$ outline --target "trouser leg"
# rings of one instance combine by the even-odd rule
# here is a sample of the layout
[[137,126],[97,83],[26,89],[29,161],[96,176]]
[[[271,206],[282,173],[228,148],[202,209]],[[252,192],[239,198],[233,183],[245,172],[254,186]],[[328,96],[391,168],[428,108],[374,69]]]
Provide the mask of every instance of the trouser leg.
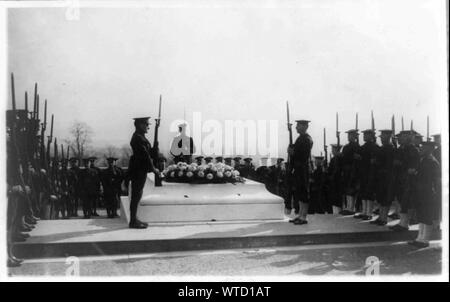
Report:
[[131,194],[130,207],[130,223],[132,223],[136,222],[137,218],[137,210],[140,199],[142,198],[143,190],[145,184],[146,178],[146,173],[145,175],[141,175],[131,180],[131,184],[132,190]]

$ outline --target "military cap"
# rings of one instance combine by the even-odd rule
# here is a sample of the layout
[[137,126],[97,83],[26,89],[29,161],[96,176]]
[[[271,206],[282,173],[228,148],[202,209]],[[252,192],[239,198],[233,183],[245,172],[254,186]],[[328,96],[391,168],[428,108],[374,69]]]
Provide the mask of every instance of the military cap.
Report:
[[375,134],[375,129],[365,129],[367,130],[363,130],[362,133],[367,134],[365,133],[371,134]]
[[421,134],[417,132],[413,134],[415,135],[415,137],[419,138],[423,138],[423,134],[422,136]]
[[145,122],[149,122],[147,121],[152,117],[148,116],[150,117],[141,117],[133,118],[133,120],[135,121],[135,125],[137,123]]
[[295,122],[299,124],[305,124],[307,125],[311,122],[309,120],[296,120]]
[[247,157],[243,159],[245,162],[251,162],[252,160],[252,158],[248,157]]
[[74,157],[72,157],[68,160],[71,162],[79,161],[78,160],[78,158]]
[[98,158],[94,156],[90,157],[86,160],[90,161],[94,161]]
[[222,156],[218,156],[214,158],[216,159],[215,160],[219,161],[223,160],[223,157]]
[[277,158],[277,162],[281,162],[284,161],[284,158]]
[[432,138],[439,138],[437,139],[441,138],[441,134],[435,134],[430,136],[434,137]]
[[383,130],[379,130],[381,136],[382,135],[392,135],[393,133],[394,132],[390,129],[387,129]]
[[232,159],[235,161],[240,161],[242,158],[238,156],[237,156]]
[[204,158],[203,156],[199,156],[195,157],[196,160],[200,160]]
[[109,162],[110,161],[114,161],[118,160],[118,158],[112,157],[108,157],[105,159]]
[[230,160],[231,162],[232,158],[230,157],[225,157],[224,160]]
[[359,130],[357,129],[351,129],[345,132],[346,133],[354,133],[358,134],[359,132]]
[[213,159],[213,157],[209,156],[208,156],[204,158],[207,162],[209,159],[209,161]]
[[398,134],[397,135],[397,136],[402,135],[408,135],[415,134],[415,131],[411,130],[403,130]]

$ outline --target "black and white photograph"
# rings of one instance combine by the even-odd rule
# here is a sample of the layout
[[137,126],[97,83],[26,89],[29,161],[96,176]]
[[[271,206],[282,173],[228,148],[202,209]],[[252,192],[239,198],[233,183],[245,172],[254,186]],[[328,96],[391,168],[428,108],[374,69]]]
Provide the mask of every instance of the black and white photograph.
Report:
[[[179,297],[251,296],[270,297],[270,286],[226,287],[226,282],[375,281],[449,281],[448,226],[449,207],[448,176],[448,0],[260,0],[189,0],[107,1],[70,0],[66,1],[0,1],[0,85],[2,112],[0,187],[3,195],[0,213],[1,280],[8,281],[168,281],[187,282],[173,294]],[[191,281],[222,282],[221,290],[189,288]]]

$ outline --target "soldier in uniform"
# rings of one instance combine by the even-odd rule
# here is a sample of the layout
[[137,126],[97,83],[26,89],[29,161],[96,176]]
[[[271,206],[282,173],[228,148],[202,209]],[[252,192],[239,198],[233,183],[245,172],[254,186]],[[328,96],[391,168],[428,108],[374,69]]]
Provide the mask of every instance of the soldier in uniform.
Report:
[[387,225],[388,213],[394,198],[395,175],[394,166],[395,153],[396,151],[391,139],[393,134],[391,130],[381,130],[380,133],[381,145],[376,156],[377,177],[376,186],[377,184],[376,191],[377,202],[379,203],[380,207],[379,217],[375,220],[370,222],[370,223],[382,226]]
[[239,156],[237,156],[233,158],[233,163],[234,161],[233,168],[238,171],[239,171],[239,170],[241,166],[241,157]]
[[[292,187],[294,203],[294,207],[297,215],[292,221],[294,224],[299,225],[307,224],[308,205],[310,196],[309,197],[310,189],[309,191],[310,181],[310,169],[311,151],[313,144],[313,140],[307,132],[310,121],[304,120],[296,120],[296,130],[299,135],[294,144],[288,147],[288,153],[292,160],[293,172],[292,176],[293,180]],[[298,208],[298,215],[297,212],[297,206]]]
[[374,204],[376,197],[376,166],[375,168],[376,160],[376,156],[378,153],[379,147],[376,143],[375,129],[363,130],[363,139],[365,143],[361,146],[360,151],[361,156],[359,174],[360,172],[360,193],[362,204],[362,210],[360,214],[357,214],[353,217],[371,221]]
[[78,166],[78,159],[72,156],[69,160],[71,166],[68,171],[68,177],[69,193],[70,203],[69,216],[74,217],[78,217],[78,205],[80,197],[80,186],[79,181],[80,169]]
[[429,246],[429,241],[432,233],[433,225],[433,220],[436,220],[439,216],[439,205],[441,202],[439,188],[441,181],[440,177],[441,171],[439,163],[432,154],[435,147],[435,142],[423,142],[421,150],[421,159],[417,169],[417,186],[415,192],[416,193],[415,197],[417,200],[417,208],[419,227],[418,237],[413,241],[407,243],[421,248]]
[[241,176],[245,178],[252,179],[254,179],[254,173],[255,169],[253,164],[252,163],[252,158],[248,157],[246,158],[244,158],[244,164],[238,170]]
[[195,158],[197,165],[200,165],[198,166],[202,165],[203,156],[199,156],[195,157]]
[[338,214],[342,211],[344,194],[343,196],[342,179],[342,153],[340,152],[342,145],[332,144],[331,147],[332,153],[332,157],[329,164],[327,171],[328,186],[329,190],[328,197],[329,202],[332,208],[333,214]]
[[227,157],[225,158],[224,159],[224,163],[229,166],[232,166],[232,158],[231,157]]
[[[441,136],[440,134],[436,134],[434,135],[433,136],[433,141],[435,144],[435,148],[432,154],[436,159],[439,163],[442,168],[441,157]],[[440,223],[442,219],[441,215],[442,213],[442,204],[440,201],[438,205],[439,207],[439,216],[433,223],[434,227],[436,230],[440,229]],[[438,190],[438,194],[437,194],[441,199],[442,187],[442,183],[439,183],[437,188]],[[442,169],[440,173],[440,177],[442,180]]]
[[423,135],[422,135],[416,131],[413,130],[414,134],[414,143],[413,143],[416,147],[416,148],[420,149],[421,145],[423,141]]
[[[82,181],[83,183],[84,195],[83,206],[84,218],[90,218],[93,216],[95,204],[100,192],[100,188],[101,182],[100,175],[98,171],[95,166],[89,166],[85,169]],[[94,158],[90,158],[91,162],[95,160]]]
[[267,157],[263,157],[262,159],[261,157],[261,165],[257,168],[256,169],[255,174],[256,178],[255,180],[266,185],[266,189],[268,184],[268,179],[269,169],[267,166],[267,162],[268,158]]
[[310,187],[311,195],[310,199],[309,208],[309,214],[313,214],[317,213],[320,214],[331,213],[332,210],[327,201],[327,193],[328,193],[326,177],[326,172],[324,164],[324,156],[314,156],[315,164],[315,168],[312,175],[311,179],[312,179]]
[[69,192],[69,178],[68,173],[67,160],[66,159],[62,159],[61,161],[61,165],[59,173],[59,188],[60,194],[59,199],[60,197],[59,204],[60,208],[58,209],[60,210],[62,214],[62,218],[65,219],[69,218],[70,207],[71,207]]
[[101,181],[100,179],[101,175],[101,169],[96,166],[95,165],[95,161],[98,159],[94,156],[89,158],[89,167],[96,170],[98,175],[98,182],[99,186],[98,187],[98,191],[96,194],[97,197],[94,200],[92,205],[92,209],[93,211],[92,216],[97,216],[98,218],[99,214],[97,212],[97,207],[98,207],[100,203],[101,193],[101,187],[100,189]]
[[108,157],[107,159],[108,165],[107,169],[104,170],[102,174],[102,187],[103,185],[105,204],[108,218],[113,218],[118,217],[117,210],[120,201],[121,185],[124,178],[124,174],[121,168],[117,167],[115,163],[118,159],[114,157]]
[[433,155],[440,164],[441,164],[441,135],[439,134],[434,134],[436,135],[431,135],[433,136],[433,140],[436,146],[436,147],[433,152]]
[[279,158],[278,157],[276,166],[274,170],[274,177],[276,182],[275,185],[275,194],[283,198],[285,197],[285,191],[286,169],[284,164],[284,160],[283,158]]
[[130,159],[129,168],[129,175],[128,176],[131,181],[130,219],[129,226],[131,228],[143,229],[148,227],[148,224],[140,221],[137,217],[137,210],[140,199],[141,201],[144,186],[147,178],[147,173],[151,172],[158,174],[160,171],[153,166],[153,161],[151,157],[151,152],[152,148],[150,143],[145,136],[148,131],[150,123],[148,121],[150,117],[134,118],[135,133],[134,131],[130,144],[133,152],[133,154]]
[[173,140],[171,146],[170,152],[174,157],[175,163],[181,162],[185,162],[190,164],[192,161],[192,156],[195,152],[194,142],[192,137],[187,136],[186,131],[187,123],[183,123],[178,125],[179,133]]
[[419,151],[414,144],[414,132],[410,130],[405,130],[400,133],[399,138],[399,142],[400,146],[397,154],[395,164],[399,166],[399,186],[401,186],[400,207],[401,205],[400,219],[399,223],[389,228],[394,231],[408,231],[409,227],[409,221],[411,209],[414,207],[413,199],[414,193],[414,189],[416,185],[416,176],[420,158]]
[[360,153],[360,146],[358,141],[359,133],[357,129],[347,130],[348,138],[348,144],[343,147],[342,154],[342,172],[344,184],[345,206],[344,210],[340,213],[343,215],[351,215],[355,214],[355,210],[356,202],[358,195],[360,187],[359,176],[359,162],[361,158]]

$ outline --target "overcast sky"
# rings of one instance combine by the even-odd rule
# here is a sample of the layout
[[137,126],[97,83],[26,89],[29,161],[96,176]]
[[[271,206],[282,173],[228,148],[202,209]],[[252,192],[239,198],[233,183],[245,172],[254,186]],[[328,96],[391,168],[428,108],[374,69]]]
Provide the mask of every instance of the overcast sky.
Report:
[[[50,112],[55,113],[55,135],[61,139],[68,136],[68,128],[74,120],[84,121],[94,129],[94,143],[99,146],[110,144],[120,146],[128,143],[133,130],[131,117],[157,114],[158,95],[163,95],[162,122],[160,136],[163,149],[167,149],[171,136],[169,125],[173,120],[182,118],[185,107],[187,120],[192,121],[192,112],[202,112],[203,119],[229,120],[279,120],[279,154],[284,157],[287,141],[285,102],[290,101],[292,119],[310,119],[310,132],[315,142],[314,153],[318,154],[322,147],[322,133],[325,126],[329,142],[335,143],[335,113],[339,111],[341,132],[354,127],[355,113],[359,112],[359,129],[370,128],[370,110],[374,111],[377,129],[390,128],[391,114],[396,114],[398,131],[402,114],[407,128],[412,118],[416,129],[425,134],[427,114],[431,120],[430,134],[439,133],[441,105],[446,101],[446,33],[444,1],[310,1],[282,2],[277,6],[258,7],[249,1],[245,7],[224,2],[215,2],[216,7],[189,5],[182,7],[116,8],[81,8],[79,21],[67,20],[65,8],[12,8],[8,12],[9,71],[15,73],[17,102],[22,106],[24,90],[31,94],[34,83],[38,81],[41,100],[48,99]],[[153,129],[148,136],[152,141]],[[347,139],[342,133],[341,142]]]

